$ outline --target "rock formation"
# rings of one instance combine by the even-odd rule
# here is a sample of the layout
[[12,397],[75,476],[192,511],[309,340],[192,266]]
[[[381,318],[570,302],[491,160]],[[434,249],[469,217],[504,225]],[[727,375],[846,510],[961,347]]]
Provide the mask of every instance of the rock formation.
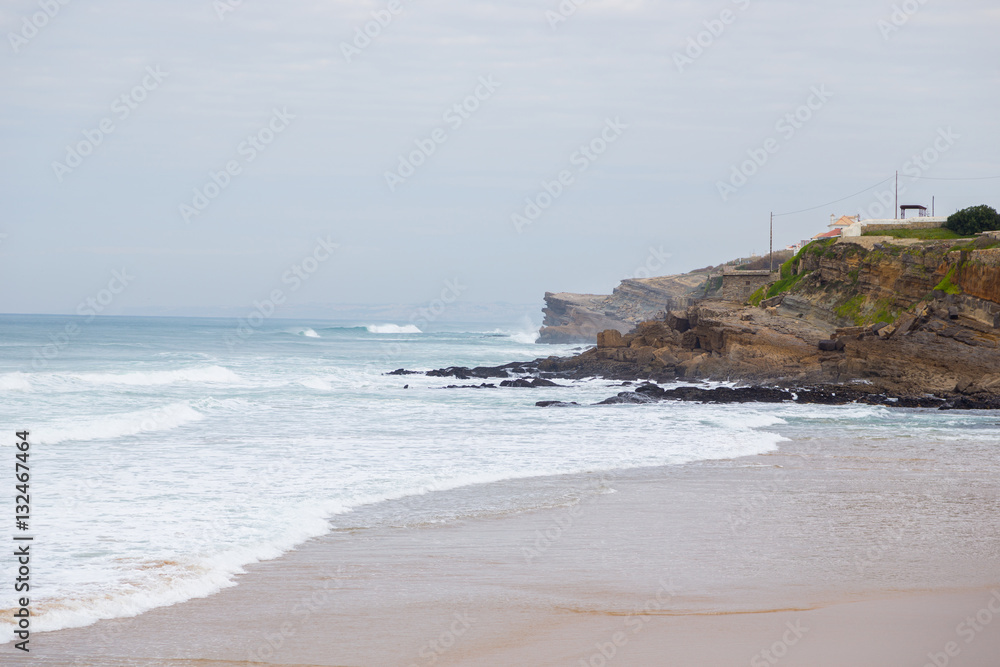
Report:
[[684,308],[693,303],[699,292],[703,290],[710,270],[679,275],[644,279],[624,279],[611,295],[600,295],[561,293],[545,293],[544,323],[540,330],[539,343],[594,343],[597,333],[606,329],[616,329],[623,333],[630,331],[639,322],[660,316],[668,309]]
[[1000,250],[986,238],[975,242],[897,242],[888,238],[865,237],[811,245],[782,268],[784,279],[771,288],[777,295],[759,294],[761,306],[705,301],[658,319],[640,323],[631,334],[609,329],[598,336],[598,346],[574,358],[542,360],[540,370],[621,378],[741,380],[745,382],[793,385],[832,383],[859,383],[897,394],[1000,394]]
[[[521,387],[550,386],[527,377],[546,379],[600,377],[617,380],[656,382],[726,380],[753,386],[737,389],[664,388],[648,383],[608,399],[606,403],[645,403],[668,400],[834,403],[858,402],[904,407],[977,408],[1000,409],[1000,240],[988,237],[959,241],[898,240],[887,237],[864,237],[814,242],[781,266],[780,280],[759,290],[747,304],[704,299],[638,323],[631,332],[622,332],[623,326],[611,326],[595,334],[597,346],[570,358],[552,357],[494,367],[450,368],[426,372],[429,376],[461,378],[510,378],[500,386]],[[577,312],[573,324],[598,326],[612,312],[642,311],[599,311],[611,296],[559,300],[563,295],[550,295],[566,313]],[[655,305],[647,294],[641,302],[648,311]],[[541,401],[547,406],[569,406],[563,402]]]

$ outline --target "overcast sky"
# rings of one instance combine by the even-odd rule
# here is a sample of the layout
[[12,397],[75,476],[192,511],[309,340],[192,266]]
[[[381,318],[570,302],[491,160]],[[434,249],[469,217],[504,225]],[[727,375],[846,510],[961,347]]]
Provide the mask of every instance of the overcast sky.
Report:
[[[831,214],[877,213],[878,189],[826,206],[904,171],[902,203],[936,204],[938,214],[985,202],[1000,208],[1000,180],[930,180],[1000,176],[1000,7],[988,0],[865,1],[719,0],[708,2],[617,0],[554,0],[413,0],[358,2],[303,0],[173,0],[169,3],[116,0],[6,0],[0,9],[0,82],[3,132],[0,225],[0,312],[69,313],[126,268],[129,284],[106,311],[244,305],[278,290],[293,303],[425,303],[458,279],[462,301],[538,304],[546,290],[605,293],[644,265],[668,275],[767,249],[768,214],[820,208],[776,218],[775,243],[780,247],[825,230]],[[317,238],[339,247],[317,250]]]

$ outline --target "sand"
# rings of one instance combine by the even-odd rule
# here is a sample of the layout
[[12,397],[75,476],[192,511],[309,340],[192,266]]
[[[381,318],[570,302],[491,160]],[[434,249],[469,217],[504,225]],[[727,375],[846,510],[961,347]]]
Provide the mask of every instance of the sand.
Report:
[[[580,475],[480,486],[388,504],[333,521],[337,529],[278,559],[250,567],[234,586],[214,595],[124,619],[34,636],[30,658],[2,646],[2,664],[231,666],[259,662],[287,665],[428,666],[432,665],[827,666],[885,667],[889,665],[994,667],[1000,663],[1000,485],[997,464],[940,451],[921,453],[919,443],[903,443],[874,450],[854,442],[818,443],[804,439],[784,442],[779,453],[733,460],[605,474]],[[572,501],[524,512],[455,514],[452,520],[414,524],[405,518],[421,515],[420,503],[465,507],[464,501],[520,484],[563,488]]]

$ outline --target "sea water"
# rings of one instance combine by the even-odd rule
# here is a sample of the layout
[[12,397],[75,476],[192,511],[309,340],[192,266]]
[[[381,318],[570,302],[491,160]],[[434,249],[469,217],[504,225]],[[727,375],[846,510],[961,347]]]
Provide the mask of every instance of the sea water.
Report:
[[[492,365],[578,351],[577,346],[538,346],[533,333],[467,324],[431,332],[386,322],[268,321],[254,328],[224,319],[168,318],[100,318],[77,324],[65,317],[0,315],[0,518],[14,534],[14,431],[30,430],[33,630],[42,631],[81,626],[211,594],[234,584],[246,565],[278,556],[339,526],[388,519],[372,507],[394,500],[391,521],[408,521],[398,513],[399,499],[421,498],[419,522],[448,521],[455,511],[440,491],[464,488],[463,512],[512,512],[561,501],[558,491],[505,495],[488,482],[688,464],[775,451],[788,433],[821,439],[850,437],[911,447],[937,442],[984,451],[996,446],[995,414],[897,410],[869,406],[705,405],[688,403],[606,406],[591,405],[622,390],[618,383],[597,379],[562,381],[554,388],[445,388],[485,382],[385,373],[397,368],[424,370],[455,365]],[[13,638],[10,609],[0,609],[0,642]],[[580,407],[538,409],[538,400],[576,401]],[[3,558],[2,582],[16,577],[13,559]]]

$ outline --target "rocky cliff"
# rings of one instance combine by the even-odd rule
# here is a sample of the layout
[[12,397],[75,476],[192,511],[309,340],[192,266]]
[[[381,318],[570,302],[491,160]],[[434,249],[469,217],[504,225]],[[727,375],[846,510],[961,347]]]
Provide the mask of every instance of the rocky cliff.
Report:
[[632,330],[637,323],[663,315],[668,310],[688,307],[704,289],[710,269],[685,274],[653,278],[623,280],[611,295],[599,295],[564,293],[545,293],[544,323],[540,331],[539,343],[594,343],[598,332],[607,329],[614,329],[624,333]]
[[634,332],[624,335],[616,326],[599,334],[596,347],[574,358],[544,360],[538,368],[567,374],[664,380],[693,378],[786,384],[852,383],[899,395],[939,394],[1000,395],[1000,252],[995,239],[982,238],[973,242],[896,240],[884,236],[813,243],[782,266],[781,279],[751,299],[757,306],[708,300],[639,324]]

